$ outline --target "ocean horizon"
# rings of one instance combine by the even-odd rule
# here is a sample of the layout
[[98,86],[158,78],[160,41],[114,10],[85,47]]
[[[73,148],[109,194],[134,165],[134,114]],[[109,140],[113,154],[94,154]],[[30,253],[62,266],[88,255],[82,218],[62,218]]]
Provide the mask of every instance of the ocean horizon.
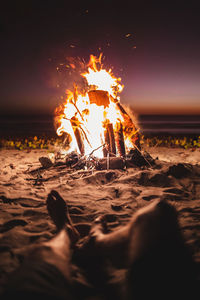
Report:
[[[147,135],[160,136],[169,136],[173,135],[178,136],[188,135],[195,136],[200,136],[200,115],[138,115],[137,124],[140,130],[141,134]],[[22,138],[33,136],[37,136],[56,137],[56,130],[54,127],[54,123],[53,116],[49,115],[42,115],[34,116],[29,115],[25,116],[0,116],[0,138],[18,137]]]

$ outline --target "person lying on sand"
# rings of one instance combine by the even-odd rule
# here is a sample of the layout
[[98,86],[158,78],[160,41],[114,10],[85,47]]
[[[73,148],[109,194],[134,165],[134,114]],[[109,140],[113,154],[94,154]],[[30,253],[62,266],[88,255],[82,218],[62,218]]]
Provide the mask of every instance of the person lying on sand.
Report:
[[[118,295],[122,299],[180,299],[196,299],[196,296],[199,292],[197,279],[198,273],[197,266],[194,262],[190,250],[186,245],[179,226],[177,212],[174,207],[167,202],[157,199],[145,207],[139,209],[133,216],[130,222],[126,225],[115,231],[110,233],[106,233],[107,230],[104,216],[97,218],[94,223],[91,229],[88,241],[81,248],[84,257],[93,251],[99,254],[100,260],[103,256],[103,261],[107,260],[116,268],[127,268],[126,280],[122,285],[122,291],[118,291]],[[94,245],[90,250],[90,244]]]
[[[105,283],[101,274],[103,263],[108,261],[116,268],[127,268],[127,276],[120,293],[115,294],[112,298],[131,299],[146,299],[146,297],[154,299],[181,299],[186,296],[191,300],[196,287],[195,277],[196,273],[195,265],[182,237],[178,223],[176,211],[171,205],[166,202],[159,200],[155,200],[147,206],[138,210],[127,225],[111,233],[107,233],[107,227],[103,216],[96,219],[91,227],[89,235],[82,245],[78,245],[79,234],[73,225],[69,215],[68,209],[66,204],[62,197],[55,191],[51,191],[47,198],[47,208],[50,216],[57,227],[58,233],[50,240],[37,245],[28,255],[21,267],[12,274],[2,299],[10,299],[14,297],[18,299],[22,297],[29,299],[74,299],[78,298],[83,299],[85,295],[79,293],[74,290],[73,286],[71,270],[71,259],[73,251],[79,259],[85,260],[85,267],[96,280],[93,281],[94,285],[98,282],[98,288]],[[111,299],[111,294],[106,295],[106,291],[103,299]]]

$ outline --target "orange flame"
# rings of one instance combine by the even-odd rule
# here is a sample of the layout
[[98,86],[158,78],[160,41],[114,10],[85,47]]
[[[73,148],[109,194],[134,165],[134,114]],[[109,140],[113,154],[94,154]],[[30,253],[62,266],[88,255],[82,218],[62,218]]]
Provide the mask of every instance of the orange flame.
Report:
[[86,78],[87,81],[89,86],[95,86],[97,90],[101,90],[108,91],[110,95],[114,98],[116,98],[118,94],[122,91],[124,86],[120,84],[121,80],[121,78],[115,78],[113,74],[112,75],[112,71],[110,68],[107,72],[103,67],[103,66],[101,62],[102,56],[102,54],[100,54],[99,58],[96,57],[92,55],[90,57],[88,72],[81,74],[82,76]]
[[[116,106],[116,102],[120,100],[119,94],[123,89],[124,86],[121,83],[121,78],[116,78],[113,74],[111,69],[107,70],[103,68],[102,61],[102,54],[100,54],[99,58],[91,54],[87,72],[80,74],[87,80],[88,92],[82,94],[78,93],[76,86],[74,84],[74,91],[66,90],[66,99],[62,108],[57,109],[56,123],[59,124],[57,131],[59,136],[65,133],[69,134],[71,138],[70,151],[74,151],[81,152],[77,139],[77,135],[80,135],[83,142],[84,154],[89,154],[95,149],[100,148],[94,152],[96,157],[103,157],[103,151],[101,145],[105,143],[104,133],[106,124],[108,123],[112,123],[115,130],[119,121],[124,122],[123,118]],[[90,99],[89,92],[95,90],[101,91],[104,98],[108,99],[108,103],[98,103]],[[131,144],[125,136],[125,142],[128,148]]]

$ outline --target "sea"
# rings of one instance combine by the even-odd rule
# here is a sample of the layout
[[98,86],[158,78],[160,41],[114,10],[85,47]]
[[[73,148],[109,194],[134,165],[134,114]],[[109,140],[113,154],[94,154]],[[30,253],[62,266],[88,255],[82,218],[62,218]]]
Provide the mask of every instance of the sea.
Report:
[[[139,115],[137,119],[137,125],[140,130],[141,134],[145,136],[200,136],[200,115]],[[49,115],[44,115],[32,116],[30,115],[26,116],[0,116],[0,138],[25,138],[37,136],[42,137],[53,138],[57,136],[56,131],[54,125],[53,116]]]

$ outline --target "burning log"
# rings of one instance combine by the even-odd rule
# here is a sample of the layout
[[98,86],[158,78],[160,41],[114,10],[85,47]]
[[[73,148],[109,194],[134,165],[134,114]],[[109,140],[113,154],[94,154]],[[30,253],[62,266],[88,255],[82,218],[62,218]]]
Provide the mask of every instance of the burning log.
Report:
[[[120,112],[124,120],[124,123],[125,133],[129,138],[134,146],[140,150],[141,149],[140,142],[140,138],[138,130],[129,115],[118,100],[109,95],[110,94],[106,91],[100,90],[92,90],[88,92],[90,103],[94,103],[99,106],[104,105],[104,107],[108,107],[110,102],[110,99],[115,103],[117,108]],[[115,154],[116,154],[116,150],[113,141],[112,143],[113,138],[109,138],[109,142],[108,141],[108,137],[105,137],[105,141],[109,146],[110,141],[114,147],[111,146],[108,150],[109,151]],[[123,154],[123,145],[121,150]],[[106,150],[104,155],[105,157],[106,155]],[[121,152],[118,149],[119,153]]]
[[115,139],[118,152],[121,157],[124,157],[126,153],[125,149],[124,138],[123,131],[123,127],[121,122],[118,122],[117,125],[117,130],[115,132]]
[[114,124],[110,123],[107,125],[107,129],[109,137],[109,141],[111,156],[116,155],[116,150],[115,139],[114,134],[113,125]]
[[[107,157],[108,152],[111,156],[116,155],[115,137],[114,136],[113,126],[110,122],[106,125],[106,129],[104,133],[104,138],[106,146],[106,147],[103,148],[103,153],[104,157]],[[99,106],[102,106],[103,104],[104,108],[105,108],[109,106],[110,100],[109,94],[107,91],[101,90],[92,90],[88,92],[88,94],[90,101],[91,104],[94,103]]]
[[103,105],[104,107],[104,108],[109,106],[110,101],[109,97],[109,93],[107,91],[101,90],[92,90],[88,92],[89,99],[91,104],[94,103],[99,106]]
[[107,154],[111,152],[109,138],[109,134],[107,128],[104,132],[104,137],[106,146],[103,148],[103,153],[104,157],[107,157]]
[[123,107],[119,101],[116,104],[117,107],[120,111],[124,119],[124,126],[127,130],[127,132],[133,145],[137,147],[140,151],[141,147],[140,142],[140,138],[138,130],[130,117]]
[[139,132],[132,120],[131,118],[121,104],[118,100],[111,97],[112,101],[116,104],[116,106],[119,110],[122,116],[123,116],[124,122],[124,128],[126,128],[126,130],[125,132],[129,137],[134,147],[135,146],[140,150],[141,150],[140,139]]
[[[108,71],[102,68],[103,66],[101,60],[102,54],[99,57],[91,56],[87,71],[81,75],[86,79],[87,87],[87,92],[79,93],[78,88],[75,83],[73,91],[67,91],[67,98],[64,104],[58,112],[60,114],[57,118],[57,122],[59,126],[56,134],[61,135],[66,132],[73,136],[77,143],[71,143],[73,150],[75,150],[77,144],[80,151],[81,155],[85,155],[86,148],[88,151],[88,146],[92,149],[96,147],[103,147],[102,150],[105,157],[112,155],[115,157],[116,153],[125,158],[126,152],[129,148],[140,151],[140,136],[136,125],[129,114],[120,103],[119,93],[123,90],[123,86],[120,82],[122,78],[116,78],[112,73],[111,69]],[[101,149],[97,154],[98,157],[102,155]],[[115,128],[119,121],[119,128]],[[67,122],[64,120],[69,120],[71,124]]]
[[70,123],[71,121],[72,130],[73,128],[74,133],[78,146],[79,149],[81,154],[84,155],[85,153],[84,144],[82,140],[81,130],[80,130],[78,126],[79,122],[77,118],[76,117],[72,117],[74,118],[71,118]]
[[81,135],[81,132],[79,128],[74,128],[74,130],[73,128],[74,132],[78,146],[81,154],[84,155],[85,153],[84,146]]
[[110,156],[115,156],[116,154],[115,135],[114,137],[114,134],[113,125],[110,123],[109,122],[106,126],[106,129],[104,133],[104,136],[106,147],[104,147],[103,151],[104,157],[107,157],[108,152]]

